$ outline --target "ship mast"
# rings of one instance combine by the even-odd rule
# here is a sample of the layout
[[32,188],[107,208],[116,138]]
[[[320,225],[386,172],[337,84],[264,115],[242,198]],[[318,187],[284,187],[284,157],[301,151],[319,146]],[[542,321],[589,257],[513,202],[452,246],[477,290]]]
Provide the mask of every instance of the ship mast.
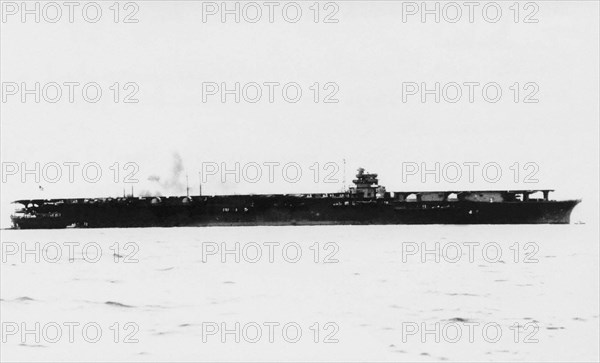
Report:
[[343,162],[343,181],[342,192],[345,192],[346,190],[346,161],[344,157]]
[[199,176],[199,196],[202,196],[202,183],[201,172],[198,172]]

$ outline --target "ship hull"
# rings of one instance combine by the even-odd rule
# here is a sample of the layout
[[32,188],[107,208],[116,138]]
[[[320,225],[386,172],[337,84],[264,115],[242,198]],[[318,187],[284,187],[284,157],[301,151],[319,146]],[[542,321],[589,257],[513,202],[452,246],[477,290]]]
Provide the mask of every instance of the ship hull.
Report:
[[54,217],[12,217],[14,228],[24,229],[85,228],[207,226],[311,225],[375,225],[398,224],[569,224],[572,209],[580,202],[576,200],[561,201],[493,202],[447,201],[441,202],[397,202],[386,200],[348,200],[336,198],[313,199],[288,197],[266,197],[233,196],[229,197],[206,197],[186,204],[150,203],[132,199],[121,203],[87,204],[66,204],[52,209]]

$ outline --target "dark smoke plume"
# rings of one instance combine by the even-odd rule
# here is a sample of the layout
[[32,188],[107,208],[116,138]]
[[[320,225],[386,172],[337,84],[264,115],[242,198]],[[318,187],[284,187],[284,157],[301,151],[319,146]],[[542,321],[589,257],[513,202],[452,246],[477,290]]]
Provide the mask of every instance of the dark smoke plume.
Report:
[[[173,153],[173,163],[171,168],[171,172],[169,176],[163,178],[157,175],[152,175],[148,177],[148,180],[154,183],[156,183],[165,194],[171,194],[184,193],[186,190],[186,184],[184,172],[183,162],[181,156],[177,153]],[[154,194],[160,195],[160,191]]]

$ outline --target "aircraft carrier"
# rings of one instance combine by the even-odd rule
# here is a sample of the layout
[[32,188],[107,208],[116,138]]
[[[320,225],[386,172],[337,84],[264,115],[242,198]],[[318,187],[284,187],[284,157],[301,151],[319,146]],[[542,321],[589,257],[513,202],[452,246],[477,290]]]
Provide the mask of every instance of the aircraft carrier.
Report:
[[512,190],[387,192],[385,187],[378,185],[377,174],[369,174],[360,167],[353,186],[344,192],[313,194],[242,195],[153,197],[91,198],[67,199],[35,199],[14,201],[19,207],[11,217],[14,229],[27,229],[141,227],[293,225],[330,225],[345,224],[368,225],[401,224],[569,224],[571,211],[582,200],[571,200],[557,201],[549,199],[550,190]]

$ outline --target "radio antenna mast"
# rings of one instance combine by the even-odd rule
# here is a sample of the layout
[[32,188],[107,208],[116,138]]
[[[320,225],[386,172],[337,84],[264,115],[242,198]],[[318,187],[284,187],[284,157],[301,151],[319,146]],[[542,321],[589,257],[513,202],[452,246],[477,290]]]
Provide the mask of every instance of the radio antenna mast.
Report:
[[343,182],[342,191],[346,192],[346,161],[344,157],[343,162]]

